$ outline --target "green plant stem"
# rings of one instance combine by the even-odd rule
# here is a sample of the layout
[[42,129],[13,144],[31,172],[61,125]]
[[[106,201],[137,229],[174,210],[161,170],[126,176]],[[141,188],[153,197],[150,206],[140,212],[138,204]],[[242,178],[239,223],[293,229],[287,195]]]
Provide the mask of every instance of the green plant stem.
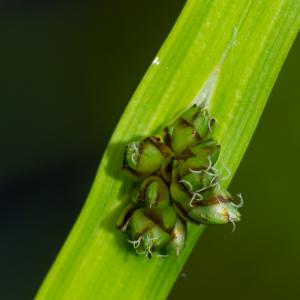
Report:
[[184,109],[195,101],[205,100],[212,115],[218,120],[215,138],[223,145],[218,166],[223,173],[227,167],[231,172],[231,176],[223,183],[226,187],[236,170],[254,131],[272,87],[299,28],[300,1],[296,0],[224,0],[220,1],[198,0],[189,0],[169,36],[135,92],[114,133],[104,155],[92,188],[85,205],[72,231],[37,295],[37,299],[165,299],[205,226],[189,226],[186,248],[178,258],[155,258],[148,260],[135,254],[126,241],[125,236],[116,230],[115,225],[118,214],[130,197],[132,182],[121,174],[122,158],[125,144],[135,138],[156,133],[164,126],[169,123]]

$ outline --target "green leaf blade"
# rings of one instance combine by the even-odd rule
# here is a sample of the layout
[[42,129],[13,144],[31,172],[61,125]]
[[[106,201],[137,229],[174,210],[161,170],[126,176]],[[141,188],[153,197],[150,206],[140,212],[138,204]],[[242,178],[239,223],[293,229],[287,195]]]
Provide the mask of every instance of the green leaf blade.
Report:
[[[227,167],[233,176],[252,136],[272,87],[299,28],[300,2],[291,0],[239,1],[227,0],[223,1],[189,0],[180,17],[158,55],[159,65],[153,62],[130,102],[120,121],[104,155],[93,186],[82,212],[60,254],[37,295],[37,299],[165,299],[175,281],[192,249],[205,226],[189,226],[187,245],[183,253],[177,258],[155,258],[147,260],[135,254],[128,244],[124,235],[117,231],[115,224],[118,214],[128,200],[133,183],[121,174],[122,158],[125,144],[135,138],[155,133],[171,121],[197,98],[207,92],[211,113],[218,121],[216,128],[216,138],[222,146],[219,168],[224,172]],[[229,184],[230,178],[224,184]]]

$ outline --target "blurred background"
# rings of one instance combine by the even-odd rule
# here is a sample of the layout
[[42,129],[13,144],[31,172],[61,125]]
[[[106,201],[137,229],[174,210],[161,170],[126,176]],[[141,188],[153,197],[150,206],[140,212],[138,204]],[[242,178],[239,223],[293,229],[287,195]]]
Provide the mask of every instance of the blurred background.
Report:
[[[67,236],[83,205],[107,142],[130,97],[172,26],[184,4],[183,0],[123,1],[119,0],[101,1],[56,1],[0,0],[0,32],[1,36],[0,59],[0,137],[0,242],[0,299],[32,299]],[[243,220],[232,234],[230,226],[208,227],[190,258],[168,299],[280,299],[285,298],[300,299],[300,200],[298,187],[300,159],[299,118],[300,98],[299,79],[300,57],[300,41],[298,37],[288,57],[274,88],[253,139],[230,188],[233,193],[242,192],[246,202],[243,212]]]

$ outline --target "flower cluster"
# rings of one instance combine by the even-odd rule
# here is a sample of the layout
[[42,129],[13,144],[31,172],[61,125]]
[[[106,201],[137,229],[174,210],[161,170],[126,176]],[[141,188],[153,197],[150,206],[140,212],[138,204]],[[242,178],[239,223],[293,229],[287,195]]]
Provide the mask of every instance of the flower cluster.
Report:
[[225,224],[229,222],[234,223],[240,220],[240,214],[238,210],[242,203],[235,204],[229,192],[221,188],[219,174],[215,166],[220,152],[220,146],[213,138],[215,120],[209,116],[208,111],[198,106],[194,105],[181,115],[172,125],[165,128],[162,136],[152,136],[140,141],[133,141],[127,145],[124,155],[124,169],[135,178],[141,181],[136,197],[123,211],[117,223],[117,227],[130,235],[129,241],[133,246],[137,253],[150,257],[155,252],[161,255],[172,254],[179,255],[184,247],[186,235],[186,221],[198,224]]

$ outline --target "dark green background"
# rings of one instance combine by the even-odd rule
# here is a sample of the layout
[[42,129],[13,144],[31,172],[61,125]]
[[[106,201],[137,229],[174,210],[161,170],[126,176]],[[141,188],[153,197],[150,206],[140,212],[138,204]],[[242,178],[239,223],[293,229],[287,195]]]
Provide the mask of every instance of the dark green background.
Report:
[[[78,1],[71,4],[66,1],[19,1],[13,0],[0,2],[0,32],[1,36],[0,59],[0,97],[1,101],[0,118],[0,241],[0,299],[31,299],[48,270],[82,207],[107,142],[130,97],[163,41],[184,4],[183,0],[120,1]],[[300,41],[299,37],[289,55],[275,86],[251,144],[230,187],[232,193],[243,192],[246,203],[242,211],[244,218],[233,235],[230,226],[209,227],[200,240],[171,294],[169,299],[300,299],[300,238],[299,155],[300,151],[299,130],[299,93]]]

